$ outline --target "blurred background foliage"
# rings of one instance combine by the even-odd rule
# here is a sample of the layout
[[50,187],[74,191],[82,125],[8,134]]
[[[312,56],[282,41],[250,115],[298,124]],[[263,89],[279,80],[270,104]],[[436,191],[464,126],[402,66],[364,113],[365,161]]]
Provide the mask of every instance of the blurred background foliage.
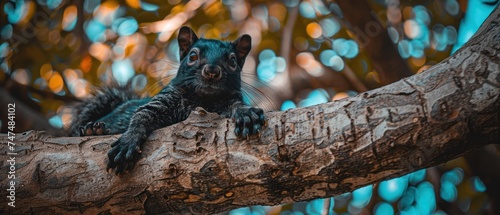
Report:
[[[156,94],[175,74],[178,62],[177,30],[184,25],[191,26],[201,37],[231,40],[244,33],[252,35],[253,47],[244,67],[245,101],[272,110],[282,110],[313,105],[341,99],[381,86],[422,71],[447,57],[464,43],[476,30],[497,4],[498,0],[439,0],[435,1],[359,0],[320,1],[316,0],[276,0],[272,1],[212,0],[39,0],[33,1],[1,1],[0,28],[0,78],[2,102],[17,102],[16,130],[21,131],[31,129],[45,130],[58,135],[70,120],[69,105],[89,95],[92,87],[114,80],[121,84],[131,81],[133,87],[147,95]],[[473,175],[474,169],[466,159],[460,158],[443,165],[419,171],[335,197],[274,207],[254,206],[231,211],[230,214],[430,214],[471,214],[492,213],[491,201],[485,193],[486,187],[479,177]],[[6,132],[6,126],[1,126],[2,132]]]

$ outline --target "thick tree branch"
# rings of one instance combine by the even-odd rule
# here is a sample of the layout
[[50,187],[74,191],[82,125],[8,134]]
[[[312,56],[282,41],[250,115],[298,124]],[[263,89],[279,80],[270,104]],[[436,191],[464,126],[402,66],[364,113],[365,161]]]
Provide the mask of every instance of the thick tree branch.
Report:
[[[426,71],[378,89],[366,92],[357,96],[326,104],[280,112],[270,112],[268,125],[260,136],[244,140],[236,138],[233,133],[234,125],[230,120],[200,111],[181,123],[156,131],[149,139],[143,151],[143,157],[132,172],[122,176],[116,176],[105,171],[106,155],[109,146],[118,136],[71,138],[54,138],[39,132],[29,132],[16,135],[15,157],[16,209],[1,203],[0,212],[11,214],[110,213],[114,214],[131,213],[215,213],[243,206],[256,204],[271,205],[337,195],[385,179],[402,175],[423,168],[438,165],[463,154],[471,149],[498,142],[500,138],[500,37],[500,14],[498,8],[475,37],[452,56]],[[4,135],[0,140],[2,165],[0,189],[4,193],[9,187],[10,180],[6,174],[9,170],[7,139]]]

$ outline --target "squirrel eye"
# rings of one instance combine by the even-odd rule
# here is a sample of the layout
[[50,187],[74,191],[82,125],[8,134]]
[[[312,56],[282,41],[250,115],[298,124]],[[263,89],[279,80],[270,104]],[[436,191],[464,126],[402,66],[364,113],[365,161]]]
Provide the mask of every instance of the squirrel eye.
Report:
[[229,62],[229,66],[234,69],[236,69],[237,65],[237,63],[236,58],[234,54],[231,54]]
[[198,60],[198,53],[196,51],[192,50],[189,54],[188,62],[193,62],[197,60]]

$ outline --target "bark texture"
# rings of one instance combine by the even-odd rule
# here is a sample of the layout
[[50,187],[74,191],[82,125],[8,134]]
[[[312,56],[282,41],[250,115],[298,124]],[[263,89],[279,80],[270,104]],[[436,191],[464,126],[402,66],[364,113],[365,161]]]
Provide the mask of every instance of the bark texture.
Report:
[[437,165],[461,155],[471,149],[498,142],[500,138],[500,41],[499,12],[498,7],[474,38],[454,55],[426,71],[378,89],[366,92],[354,97],[312,107],[266,113],[269,119],[267,127],[260,136],[242,140],[233,135],[234,124],[229,120],[199,111],[183,122],[157,131],[150,137],[143,151],[143,157],[132,172],[119,177],[105,171],[108,146],[119,136],[71,138],[55,138],[40,132],[28,132],[16,135],[16,187],[16,208],[9,207],[4,201],[9,182],[6,173],[10,167],[6,136],[0,137],[1,170],[0,175],[1,204],[0,213],[13,214],[111,214],[135,214],[216,213],[248,205],[273,205],[333,196],[382,180],[402,175],[419,169]]

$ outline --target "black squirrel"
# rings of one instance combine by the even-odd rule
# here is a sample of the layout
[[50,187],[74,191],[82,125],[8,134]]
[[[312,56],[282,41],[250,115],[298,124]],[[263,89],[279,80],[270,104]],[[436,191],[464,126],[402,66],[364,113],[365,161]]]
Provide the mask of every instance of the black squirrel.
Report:
[[243,137],[258,134],[264,125],[266,119],[262,109],[245,105],[243,101],[241,86],[241,72],[246,58],[251,48],[251,37],[245,34],[230,42],[210,39],[198,38],[192,29],[185,26],[180,29],[177,40],[179,45],[180,57],[180,65],[176,77],[156,95],[150,98],[140,98],[127,86],[112,86],[104,87],[95,93],[93,97],[75,107],[76,116],[71,125],[71,134],[76,136],[124,133],[121,137],[111,145],[112,149],[108,152],[108,169],[114,169],[117,174],[132,169],[141,152],[140,148],[154,130],[185,120],[196,107],[201,107],[210,112],[215,112],[224,117],[235,119],[235,135]]

